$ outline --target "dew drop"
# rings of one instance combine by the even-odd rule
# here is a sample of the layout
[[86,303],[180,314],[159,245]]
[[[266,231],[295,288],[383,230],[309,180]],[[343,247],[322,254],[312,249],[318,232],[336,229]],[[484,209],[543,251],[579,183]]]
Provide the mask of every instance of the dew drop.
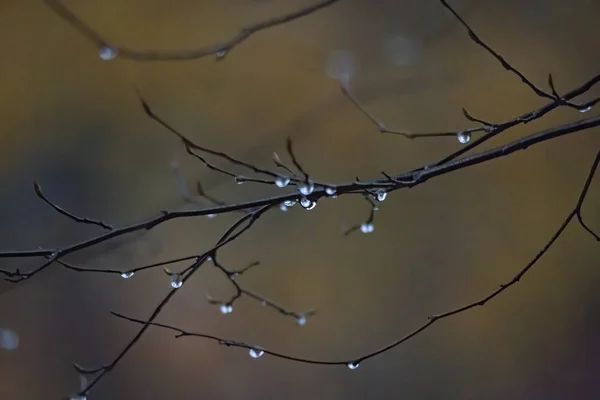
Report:
[[206,217],[210,219],[214,218],[218,215],[216,214],[207,214]]
[[69,400],[87,400],[87,396],[83,396],[77,395],[75,396],[71,396],[70,395]]
[[306,324],[307,320],[306,316],[302,315],[299,315],[296,319],[296,323],[300,326],[304,326]]
[[336,188],[332,187],[327,187],[325,190],[326,194],[331,196],[335,194],[337,190]]
[[461,144],[465,144],[467,143],[471,140],[471,136],[470,133],[464,132],[459,132],[457,135],[458,140]]
[[242,184],[246,181],[245,178],[239,177],[235,177],[234,179],[235,183],[240,185]]
[[121,275],[120,275],[123,279],[127,279],[131,278],[134,274],[134,272],[132,271],[129,271],[121,273]]
[[19,335],[15,331],[8,329],[0,329],[0,348],[7,350],[16,350],[19,345]]
[[284,212],[287,211],[288,211],[288,207],[283,203],[281,203],[280,206],[280,210]]
[[347,364],[347,367],[352,370],[354,370],[358,368],[360,364],[357,362],[351,362]]
[[301,206],[305,209],[307,210],[311,210],[316,206],[316,202],[314,202],[306,198],[302,198],[300,201]]
[[287,207],[291,207],[295,205],[296,203],[296,201],[294,200],[287,200],[283,202],[283,206],[284,205]]
[[360,227],[361,232],[365,233],[369,233],[374,231],[374,227],[373,223],[362,223]]
[[251,348],[249,351],[249,353],[251,357],[257,359],[261,357],[264,353],[264,352],[262,349],[258,348]]
[[377,193],[377,199],[379,202],[383,202],[386,198],[387,196],[387,192],[384,190],[379,190]]
[[233,309],[232,305],[228,304],[222,304],[220,307],[220,312],[225,315],[228,314],[232,313]]
[[591,110],[592,108],[592,106],[589,106],[585,108],[579,110],[581,114],[582,113],[585,113]]
[[171,283],[170,283],[173,288],[177,289],[181,287],[183,282],[182,280],[182,276],[178,274],[175,274],[171,276]]
[[107,46],[104,46],[99,49],[99,56],[102,60],[107,61],[114,59],[117,56],[118,52],[117,50],[111,47]]
[[217,59],[221,59],[225,57],[227,53],[227,50],[225,49],[219,49],[215,54]]
[[306,195],[310,195],[314,190],[314,184],[310,181],[308,182],[302,183],[298,185],[298,191],[302,194],[306,196]]
[[290,178],[288,177],[277,177],[274,182],[275,182],[275,185],[280,188],[286,187],[289,183],[290,182]]

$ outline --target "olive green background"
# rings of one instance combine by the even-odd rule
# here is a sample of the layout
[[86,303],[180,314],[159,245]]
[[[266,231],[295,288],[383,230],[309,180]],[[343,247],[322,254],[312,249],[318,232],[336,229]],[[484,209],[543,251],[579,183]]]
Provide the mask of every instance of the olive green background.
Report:
[[[338,48],[355,53],[358,68],[351,84],[357,97],[388,126],[416,131],[457,130],[469,126],[459,110],[465,106],[474,116],[501,122],[545,103],[474,44],[447,11],[434,0],[376,1],[346,0],[306,18],[253,36],[219,63],[212,57],[186,62],[137,63],[124,60],[100,61],[95,48],[40,1],[0,1],[0,241],[2,250],[64,245],[99,232],[61,217],[35,197],[31,182],[37,178],[48,196],[72,212],[122,225],[182,206],[181,189],[200,178],[208,192],[229,202],[261,198],[274,190],[253,184],[238,185],[187,158],[176,139],[144,116],[132,87],[137,86],[158,113],[199,143],[266,167],[274,150],[283,156],[286,136],[293,137],[300,162],[318,180],[342,182],[410,169],[436,160],[461,146],[455,138],[413,141],[382,134],[340,94],[338,84],[324,73],[327,55]],[[286,213],[275,210],[262,218],[248,234],[221,252],[220,261],[234,269],[258,259],[263,264],[240,279],[240,283],[297,311],[316,307],[319,313],[303,327],[248,299],[240,300],[226,317],[204,299],[205,293],[225,298],[232,292],[223,277],[207,267],[182,288],[159,321],[304,357],[335,359],[356,357],[395,340],[425,321],[426,316],[478,299],[508,280],[536,254],[573,207],[600,143],[598,129],[571,135],[486,164],[447,175],[389,196],[376,214],[374,233],[342,236],[343,227],[364,221],[370,208],[360,197],[323,200],[310,212],[295,207]],[[153,328],[91,395],[89,399],[584,399],[600,397],[599,244],[574,223],[523,281],[486,306],[442,322],[397,349],[362,364],[359,369],[303,365],[266,357],[251,360],[246,351],[192,338],[174,339],[171,333]],[[70,363],[94,366],[110,361],[139,327],[109,316],[110,309],[144,319],[170,288],[168,277],[158,270],[141,273],[126,281],[116,276],[81,274],[54,268],[17,288],[0,285],[0,327],[17,331],[21,343],[15,351],[0,350],[0,399],[55,399],[78,390],[79,380]],[[598,48],[600,5],[592,0],[463,1],[452,2],[481,36],[537,84],[544,87],[550,71],[559,91],[568,91],[600,71]],[[308,0],[143,1],[71,1],[67,3],[78,15],[115,42],[135,48],[191,48],[226,39],[244,25],[312,3]],[[123,268],[207,250],[234,219],[235,215],[171,222],[135,240],[76,254],[70,260],[97,267]],[[422,43],[420,56],[408,66],[395,66],[384,53],[385,43],[399,35]],[[574,110],[559,110],[547,118],[499,136],[490,147],[543,128],[582,117]],[[600,182],[595,180],[584,208],[585,219],[600,230]],[[1,260],[1,267],[32,267],[41,260]],[[179,174],[173,171],[174,160],[181,165]]]

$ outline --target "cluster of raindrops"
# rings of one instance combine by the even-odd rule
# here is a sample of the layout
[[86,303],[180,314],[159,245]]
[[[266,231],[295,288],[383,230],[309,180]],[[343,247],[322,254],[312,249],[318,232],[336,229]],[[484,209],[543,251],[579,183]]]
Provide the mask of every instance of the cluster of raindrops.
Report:
[[350,82],[357,69],[357,65],[354,54],[345,50],[335,50],[330,53],[327,58],[325,68],[328,76],[340,82],[343,87],[347,88],[350,86]]
[[462,144],[464,144],[468,143],[471,139],[471,137],[470,133],[466,132],[458,132],[457,137],[458,141]]
[[232,313],[233,309],[232,305],[224,303],[220,305],[220,312],[225,315]]
[[249,355],[253,358],[257,359],[261,357],[264,353],[264,351],[259,347],[253,347],[255,348],[250,348],[249,353]]
[[118,53],[117,49],[113,48],[109,46],[104,46],[99,49],[99,56],[101,60],[107,61],[112,60],[117,57]]

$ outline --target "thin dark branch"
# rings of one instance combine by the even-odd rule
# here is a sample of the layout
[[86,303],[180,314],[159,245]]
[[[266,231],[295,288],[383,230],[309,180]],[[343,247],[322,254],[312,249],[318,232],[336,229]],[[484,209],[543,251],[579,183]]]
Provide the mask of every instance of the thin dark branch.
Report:
[[[144,111],[148,117],[158,123],[181,139],[188,150],[188,153],[199,157],[192,152],[190,153],[190,149],[194,149],[218,157],[236,165],[244,167],[254,172],[254,173],[267,175],[274,178],[281,176],[269,170],[262,169],[243,161],[234,158],[223,152],[217,151],[198,145],[189,139],[156,114],[154,112],[138,91],[137,93]],[[231,176],[235,177],[236,175],[221,171]]]
[[54,209],[59,213],[78,223],[81,223],[99,226],[107,230],[115,229],[111,226],[101,221],[77,216],[67,211],[50,200],[47,197],[43,192],[38,182],[34,180],[34,189],[37,196]]
[[464,26],[468,33],[470,38],[478,45],[484,49],[496,59],[507,70],[519,77],[522,82],[534,91],[535,94],[541,97],[554,100],[555,97],[547,93],[533,84],[532,82],[510,64],[501,56],[479,38],[478,36],[459,14],[450,6],[446,0],[440,0],[441,4],[452,13],[457,20]]
[[221,263],[217,261],[217,257],[212,257],[212,261],[215,267],[221,271],[228,279],[231,284],[235,288],[236,292],[228,301],[221,301],[209,297],[209,302],[213,304],[219,304],[232,306],[237,299],[244,295],[253,299],[265,306],[272,308],[284,316],[289,316],[293,317],[298,321],[304,321],[300,324],[304,325],[307,316],[314,315],[316,310],[312,310],[302,313],[291,311],[280,305],[270,300],[263,296],[242,287],[237,280],[237,276],[259,263],[254,263],[239,271],[232,271],[224,267]]
[[286,148],[289,155],[294,165],[300,172],[304,177],[305,182],[308,182],[310,178],[308,174],[301,165],[298,161],[293,150],[293,143],[291,138],[287,136],[286,144]]
[[[349,194],[362,194],[366,190],[384,189],[389,192],[421,184],[432,178],[508,155],[537,144],[566,135],[600,126],[600,115],[554,127],[534,134],[528,135],[509,143],[492,149],[435,166],[428,166],[393,176],[393,182],[388,179],[368,181],[353,182],[336,186],[338,196]],[[299,201],[302,196],[297,193],[283,195],[230,205],[214,207],[200,210],[166,211],[154,218],[135,224],[123,227],[61,249],[39,249],[33,250],[0,252],[0,258],[18,258],[40,256],[44,257],[52,255],[54,261],[67,255],[119,236],[142,230],[149,230],[169,220],[225,213],[240,210],[248,210],[268,206],[277,206],[287,200]],[[13,277],[17,275],[25,279],[29,278],[52,264],[51,259],[42,266],[30,272],[15,274],[15,271],[0,270],[2,274]],[[307,198],[314,202],[323,197],[328,197],[325,189],[317,188]]]
[[341,90],[345,97],[349,99],[353,105],[357,107],[359,111],[378,127],[380,133],[385,133],[399,135],[408,139],[423,138],[452,137],[456,137],[460,132],[469,133],[485,132],[487,130],[483,127],[470,128],[463,131],[444,132],[422,133],[414,133],[404,130],[400,130],[388,129],[381,121],[377,119],[370,113],[367,110],[358,100],[355,96],[350,93],[346,87],[342,85]]
[[[182,279],[182,284],[185,284],[204,263],[208,260],[209,254],[215,255],[217,249],[228,243],[234,238],[249,230],[262,214],[264,214],[271,206],[265,206],[253,212],[243,216],[228,229],[219,240],[210,253],[206,253],[201,257],[196,260],[187,273],[185,273]],[[127,344],[119,354],[111,362],[101,369],[101,372],[86,387],[81,390],[80,395],[87,395],[92,388],[111,370],[116,366],[119,362],[141,338],[152,322],[160,313],[179,289],[174,287],[154,309],[148,321]],[[248,222],[246,226],[242,228],[237,232],[236,231],[244,222]]]
[[[302,363],[322,365],[347,365],[356,368],[358,364],[388,351],[402,344],[426,330],[437,321],[454,316],[484,305],[518,282],[534,266],[551,247],[564,231],[573,218],[577,215],[584,201],[593,178],[600,162],[600,151],[596,156],[576,205],[550,239],[525,267],[520,270],[512,279],[481,299],[455,309],[428,317],[428,321],[416,329],[399,339],[377,350],[355,358],[336,361],[320,360],[295,357],[261,348],[266,354],[279,358]],[[257,347],[247,345],[242,342],[236,342],[201,333],[194,333],[169,325],[157,323],[151,323],[119,314],[114,314],[118,317],[146,326],[151,325],[179,332],[176,337],[191,336],[214,340],[222,344],[250,349]]]
[[59,0],[45,0],[46,4],[51,7],[54,12],[71,25],[85,37],[99,48],[107,47],[118,53],[118,57],[139,61],[146,61],[189,60],[202,58],[209,55],[216,55],[220,60],[235,47],[239,45],[255,33],[293,21],[311,14],[334,4],[341,0],[323,0],[309,6],[278,17],[273,17],[263,21],[249,25],[243,28],[229,40],[209,46],[194,49],[182,50],[137,50],[115,45],[101,35],[78,17]]

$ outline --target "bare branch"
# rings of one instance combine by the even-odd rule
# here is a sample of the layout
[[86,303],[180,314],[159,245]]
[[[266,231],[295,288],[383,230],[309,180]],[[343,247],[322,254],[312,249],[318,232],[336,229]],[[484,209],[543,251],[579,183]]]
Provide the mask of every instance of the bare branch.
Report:
[[[352,369],[357,368],[361,362],[375,357],[389,351],[402,344],[426,330],[437,321],[461,314],[474,308],[483,306],[519,281],[542,257],[551,247],[564,231],[573,218],[577,215],[586,196],[592,180],[600,162],[600,152],[598,152],[588,175],[584,187],[574,208],[549,240],[527,265],[523,268],[509,281],[503,284],[497,289],[481,299],[460,307],[441,313],[430,316],[427,322],[401,338],[377,350],[355,358],[342,360],[324,360],[301,358],[260,348],[266,354],[279,358],[302,363],[322,365],[345,365]],[[214,340],[222,344],[245,348],[257,348],[240,342],[231,341],[206,334],[189,332],[170,325],[148,322],[118,314],[112,313],[118,317],[146,326],[151,325],[179,332],[176,337],[191,336]]]
[[181,50],[137,50],[113,44],[79,18],[59,0],[45,0],[46,4],[59,16],[71,25],[98,48],[107,48],[122,58],[138,61],[170,61],[199,59],[209,55],[215,55],[218,59],[222,59],[235,47],[239,45],[255,33],[287,23],[306,16],[337,3],[340,0],[323,0],[309,6],[278,17],[273,17],[261,22],[255,23],[242,28],[237,34],[227,41],[195,49]]
[[107,230],[111,230],[114,228],[112,226],[98,220],[95,220],[83,217],[79,217],[67,211],[50,200],[46,196],[43,192],[38,182],[34,180],[34,189],[37,196],[54,209],[61,214],[73,220],[78,223],[81,223],[99,226]]

